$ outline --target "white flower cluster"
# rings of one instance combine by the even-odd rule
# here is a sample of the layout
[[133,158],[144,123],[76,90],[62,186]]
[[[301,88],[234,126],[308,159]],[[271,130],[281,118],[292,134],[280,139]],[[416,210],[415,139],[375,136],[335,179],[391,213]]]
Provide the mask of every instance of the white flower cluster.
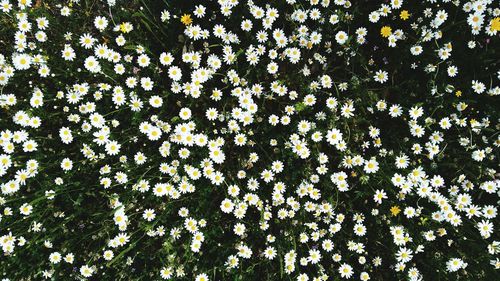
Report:
[[495,228],[498,223],[500,120],[495,104],[500,94],[498,60],[500,8],[494,0],[388,1],[384,4],[343,0],[271,1],[216,0],[205,3],[166,1],[62,1],[0,0],[0,113],[0,243],[4,256],[0,268],[11,280],[73,278],[124,279],[235,280],[329,280],[333,278],[368,280],[431,280],[438,274],[447,278],[488,278],[498,274],[500,246]]

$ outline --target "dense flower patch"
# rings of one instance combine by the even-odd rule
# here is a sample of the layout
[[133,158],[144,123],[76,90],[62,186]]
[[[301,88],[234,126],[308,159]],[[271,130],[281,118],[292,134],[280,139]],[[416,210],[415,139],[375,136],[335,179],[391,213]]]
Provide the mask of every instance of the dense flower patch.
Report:
[[500,238],[498,231],[500,116],[500,52],[500,6],[498,0],[385,0],[223,0],[201,1],[171,0],[0,0],[0,246],[0,278],[7,280],[301,280],[494,280],[500,269]]

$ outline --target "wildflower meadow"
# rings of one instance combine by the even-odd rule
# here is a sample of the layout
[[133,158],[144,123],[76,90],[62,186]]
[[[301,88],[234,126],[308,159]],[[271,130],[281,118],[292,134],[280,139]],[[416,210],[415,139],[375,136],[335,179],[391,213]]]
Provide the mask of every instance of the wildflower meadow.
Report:
[[430,280],[500,280],[500,239],[498,211],[500,200],[500,0],[17,0],[0,0],[0,280],[136,280],[249,281]]

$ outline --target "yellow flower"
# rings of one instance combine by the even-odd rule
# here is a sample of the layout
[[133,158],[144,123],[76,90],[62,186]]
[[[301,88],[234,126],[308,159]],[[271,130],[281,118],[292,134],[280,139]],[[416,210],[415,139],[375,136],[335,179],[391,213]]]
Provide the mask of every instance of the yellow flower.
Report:
[[183,23],[185,25],[190,25],[193,21],[190,14],[184,14],[181,18],[181,23]]
[[500,17],[495,17],[497,18],[492,19],[490,23],[490,29],[493,31],[500,31]]
[[388,37],[392,34],[392,30],[391,27],[387,26],[383,26],[385,27],[382,27],[380,32],[383,38],[384,37]]
[[393,216],[397,216],[401,211],[401,209],[397,206],[392,206],[390,210],[390,211]]
[[120,25],[120,31],[123,33],[129,33],[133,28],[133,26],[128,22],[122,22]]
[[455,94],[457,96],[455,97],[460,97],[462,95],[462,91],[458,90],[457,90]]
[[402,10],[400,14],[400,18],[403,20],[407,20],[410,16],[409,12],[406,10]]

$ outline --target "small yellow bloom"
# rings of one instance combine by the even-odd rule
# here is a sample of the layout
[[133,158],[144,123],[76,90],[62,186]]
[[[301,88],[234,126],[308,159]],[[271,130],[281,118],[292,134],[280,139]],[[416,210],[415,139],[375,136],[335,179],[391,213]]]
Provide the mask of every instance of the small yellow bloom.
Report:
[[497,18],[492,19],[490,23],[490,29],[494,31],[500,31],[500,17],[495,17]]
[[129,33],[133,28],[133,26],[128,22],[122,22],[119,27],[120,27],[120,31],[123,33]]
[[380,32],[383,38],[384,37],[388,37],[392,34],[392,30],[391,27],[387,26],[383,26],[385,27],[382,27]]
[[190,14],[184,14],[181,18],[181,23],[183,23],[185,25],[190,25],[193,21]]
[[406,10],[402,10],[400,14],[400,18],[403,20],[407,20],[410,16],[409,12]]
[[460,97],[462,95],[462,91],[458,90],[457,90],[455,94],[457,96],[455,97]]
[[392,206],[390,210],[390,211],[393,216],[397,216],[401,211],[401,209],[397,206]]

